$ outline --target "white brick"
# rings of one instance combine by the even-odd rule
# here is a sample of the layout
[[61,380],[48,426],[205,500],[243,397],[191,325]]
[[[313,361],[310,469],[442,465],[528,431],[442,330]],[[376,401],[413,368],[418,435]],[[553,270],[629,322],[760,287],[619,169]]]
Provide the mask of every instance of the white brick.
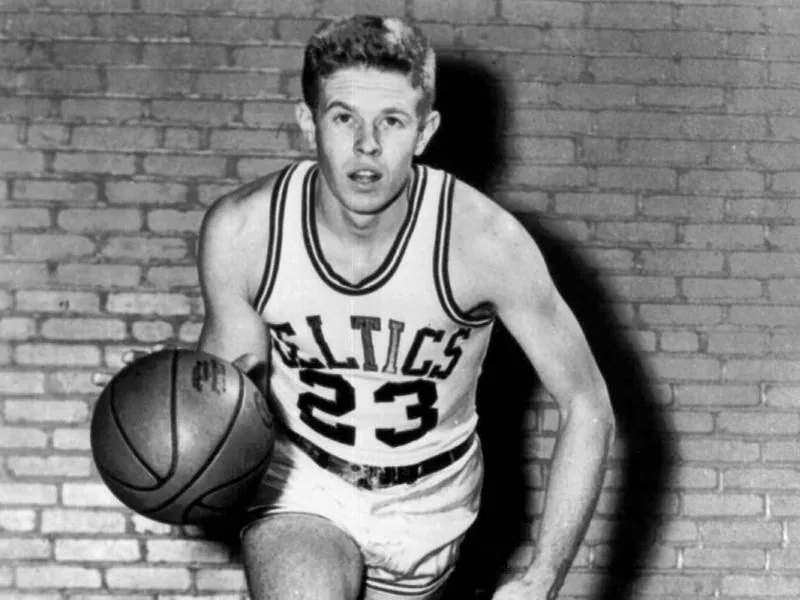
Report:
[[33,344],[20,344],[16,349],[15,356],[17,363],[24,365],[56,365],[89,366],[100,365],[100,353],[97,347],[87,345]]
[[88,428],[80,429],[58,429],[53,432],[53,447],[58,450],[84,450],[88,451],[91,449],[90,438],[90,433]]
[[191,563],[197,562],[208,563],[220,563],[229,562],[230,548],[224,544],[202,540],[151,540],[146,543],[147,556],[148,562],[168,562]]
[[191,578],[187,569],[166,567],[112,567],[107,570],[106,578],[109,587],[113,589],[143,589],[166,590],[185,590],[191,586]]
[[28,427],[4,427],[0,426],[0,448],[46,448],[48,439],[47,433],[39,429]]
[[55,543],[55,558],[59,561],[116,562],[131,562],[140,559],[141,554],[137,540],[100,539],[92,538],[90,539],[58,539]]
[[44,392],[44,385],[45,379],[44,374],[35,372],[6,370],[7,371],[0,371],[0,394],[40,394]]
[[69,532],[74,533],[121,533],[125,531],[125,516],[122,512],[58,509],[60,510],[51,509],[43,511],[41,529],[43,533]]
[[0,562],[6,560],[47,559],[51,557],[51,541],[43,539],[26,537],[4,537],[0,539]]
[[123,507],[122,503],[114,496],[107,486],[101,483],[75,483],[65,482],[62,487],[62,501],[65,506],[84,507]]
[[196,343],[199,339],[202,327],[202,323],[194,323],[191,322],[182,324],[179,331],[179,338],[181,342]]
[[29,339],[36,335],[36,321],[32,318],[14,317],[0,318],[0,339],[15,340],[22,340]]
[[7,458],[7,467],[12,474],[19,476],[54,477],[88,477],[91,472],[91,459],[87,457],[75,456],[49,456],[45,457],[33,456],[12,456]]
[[89,411],[87,402],[80,400],[64,400],[54,401],[38,400],[6,400],[4,415],[7,422],[33,422],[46,423],[50,422],[67,423],[79,423],[86,422],[89,416]]
[[46,320],[42,325],[41,335],[45,338],[59,340],[89,340],[93,339],[114,340],[124,340],[127,334],[125,322],[117,319],[65,319],[57,318]]
[[76,312],[81,313],[99,313],[99,294],[91,292],[74,292],[59,290],[21,290],[16,293],[16,307],[19,311],[62,313]]
[[191,314],[191,305],[188,297],[181,294],[147,294],[119,293],[110,295],[107,302],[107,310],[112,313],[135,314],[153,314],[163,316],[177,316]]
[[6,483],[0,482],[0,505],[4,504],[11,505],[50,505],[55,504],[57,497],[57,490],[56,486],[49,484],[23,483]]
[[16,583],[19,588],[99,588],[101,584],[101,577],[99,571],[83,567],[67,566],[34,566],[32,567],[18,567],[16,571]]
[[132,324],[132,333],[135,340],[146,343],[155,343],[162,342],[171,338],[174,333],[174,329],[171,323],[163,321],[140,321]]
[[196,583],[198,590],[209,591],[246,591],[247,587],[244,573],[242,569],[222,568],[208,568],[198,571],[196,577]]
[[0,509],[0,530],[14,532],[28,532],[33,531],[36,525],[36,513],[33,509]]

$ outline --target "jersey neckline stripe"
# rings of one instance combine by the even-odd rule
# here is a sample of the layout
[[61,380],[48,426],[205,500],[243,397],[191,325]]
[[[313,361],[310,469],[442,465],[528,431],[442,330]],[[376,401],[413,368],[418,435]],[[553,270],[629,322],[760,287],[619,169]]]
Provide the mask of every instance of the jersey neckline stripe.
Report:
[[319,175],[318,165],[314,165],[307,171],[303,184],[302,204],[303,236],[307,252],[313,267],[324,282],[337,292],[347,295],[363,295],[374,292],[386,283],[397,270],[416,226],[428,177],[427,169],[423,166],[414,165],[409,198],[410,205],[403,222],[385,259],[375,271],[354,285],[339,275],[327,261],[322,252],[315,221],[315,195],[317,179]]

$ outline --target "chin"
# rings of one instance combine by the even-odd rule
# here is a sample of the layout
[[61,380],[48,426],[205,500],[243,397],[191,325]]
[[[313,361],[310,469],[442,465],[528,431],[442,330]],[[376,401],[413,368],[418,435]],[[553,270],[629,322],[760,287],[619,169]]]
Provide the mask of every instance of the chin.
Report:
[[346,194],[344,203],[347,208],[353,212],[361,214],[377,214],[392,204],[392,196],[387,190],[379,189],[369,192],[349,189]]
[[352,213],[365,216],[372,216],[380,213],[388,207],[392,203],[387,199],[376,200],[372,201],[352,201],[345,203],[346,208]]

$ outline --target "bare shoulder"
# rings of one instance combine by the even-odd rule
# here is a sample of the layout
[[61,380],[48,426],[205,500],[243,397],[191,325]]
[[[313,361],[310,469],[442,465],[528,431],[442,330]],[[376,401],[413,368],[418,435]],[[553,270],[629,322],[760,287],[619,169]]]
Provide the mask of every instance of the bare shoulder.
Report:
[[201,280],[208,277],[220,280],[249,296],[258,283],[269,242],[269,226],[273,188],[279,176],[279,172],[275,172],[250,182],[222,196],[213,202],[204,215],[200,233],[199,264]]
[[462,182],[457,182],[454,194],[449,266],[451,281],[456,298],[465,307],[488,303],[496,306],[502,302],[502,292],[522,276],[541,283],[543,287],[547,287],[549,280],[544,260],[535,241],[522,224],[507,210],[481,192]]
[[204,215],[202,234],[207,235],[214,235],[218,229],[222,229],[229,233],[233,232],[244,233],[248,224],[252,224],[253,218],[269,213],[272,190],[279,173],[272,173],[241,186],[225,194],[214,201]]
[[481,244],[466,245],[479,255],[486,255],[488,259],[494,251],[508,252],[513,251],[516,244],[523,243],[534,243],[527,231],[513,215],[495,201],[476,189],[461,181],[457,181],[455,189],[452,226],[453,225],[454,240],[480,240]]

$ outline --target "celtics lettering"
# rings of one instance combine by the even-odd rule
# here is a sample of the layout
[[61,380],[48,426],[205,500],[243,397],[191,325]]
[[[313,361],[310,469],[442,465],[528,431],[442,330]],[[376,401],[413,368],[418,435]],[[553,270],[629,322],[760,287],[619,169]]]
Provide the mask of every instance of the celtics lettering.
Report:
[[[369,316],[350,316],[350,328],[354,333],[354,338],[360,347],[360,356],[335,356],[328,342],[321,317],[316,314],[305,318],[304,327],[308,327],[316,346],[314,355],[301,356],[298,348],[292,339],[298,332],[290,322],[271,326],[278,353],[287,367],[299,369],[332,370],[359,370],[442,380],[450,376],[462,355],[461,343],[469,337],[471,329],[462,327],[449,335],[443,330],[426,327],[407,333],[405,323],[391,319],[384,323],[380,318]],[[382,332],[385,326],[388,331],[383,347],[376,347],[376,332]],[[401,342],[404,336],[413,336],[404,357],[400,353]]]

